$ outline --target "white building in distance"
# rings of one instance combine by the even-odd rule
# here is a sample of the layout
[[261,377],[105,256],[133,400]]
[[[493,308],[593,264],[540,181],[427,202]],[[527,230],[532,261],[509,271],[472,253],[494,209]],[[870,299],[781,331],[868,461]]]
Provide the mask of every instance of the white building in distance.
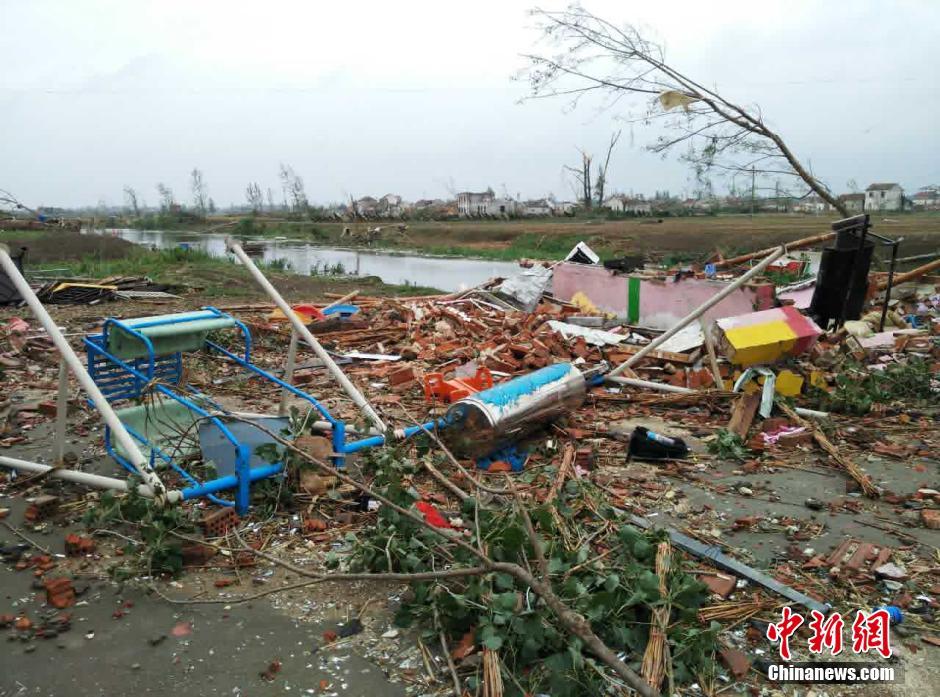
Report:
[[881,211],[901,211],[904,207],[904,199],[902,187],[896,183],[874,183],[867,187],[865,194],[866,195],[864,208],[866,212]]

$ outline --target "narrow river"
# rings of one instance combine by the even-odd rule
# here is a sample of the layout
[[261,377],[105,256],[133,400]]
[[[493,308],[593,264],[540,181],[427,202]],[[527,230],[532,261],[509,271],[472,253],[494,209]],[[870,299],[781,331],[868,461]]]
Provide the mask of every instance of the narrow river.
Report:
[[[345,274],[364,276],[377,276],[387,283],[419,285],[450,291],[468,289],[496,276],[506,277],[518,273],[520,269],[516,263],[449,257],[436,257],[365,250],[324,247],[299,240],[262,238],[250,241],[254,247],[261,247],[255,258],[267,263],[281,261],[289,264],[289,272],[306,275],[325,272],[340,266]],[[102,229],[88,232],[114,236],[148,247],[171,248],[183,245],[205,249],[211,256],[226,257],[225,234],[129,229]]]

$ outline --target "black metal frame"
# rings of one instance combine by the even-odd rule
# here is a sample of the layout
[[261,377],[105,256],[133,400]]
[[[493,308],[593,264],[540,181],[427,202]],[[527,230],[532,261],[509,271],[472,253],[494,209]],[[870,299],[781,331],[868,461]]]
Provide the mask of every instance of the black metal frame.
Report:
[[857,267],[862,255],[867,237],[875,238],[884,246],[891,246],[892,252],[885,295],[879,327],[879,332],[883,332],[890,300],[897,260],[898,247],[904,237],[893,240],[873,232],[869,214],[862,214],[834,222],[831,227],[835,233],[846,232],[853,234],[859,234],[859,243],[853,256],[852,269],[846,288],[839,319],[835,326],[840,327],[844,324],[846,308],[849,300]]

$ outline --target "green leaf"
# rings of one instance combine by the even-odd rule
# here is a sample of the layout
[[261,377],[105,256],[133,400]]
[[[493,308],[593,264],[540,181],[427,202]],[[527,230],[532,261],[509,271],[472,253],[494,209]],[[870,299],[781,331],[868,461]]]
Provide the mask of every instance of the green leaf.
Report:
[[518,595],[514,592],[508,592],[494,595],[492,601],[492,605],[496,611],[510,612],[508,613],[514,612],[518,602]]
[[494,575],[494,584],[497,589],[502,590],[508,590],[515,587],[514,579],[511,575],[503,573],[498,573]]
[[634,555],[638,560],[643,561],[649,557],[653,546],[644,538],[640,537],[635,542],[632,550]]
[[495,651],[500,649],[503,644],[503,637],[494,634],[486,638],[483,642],[485,647]]

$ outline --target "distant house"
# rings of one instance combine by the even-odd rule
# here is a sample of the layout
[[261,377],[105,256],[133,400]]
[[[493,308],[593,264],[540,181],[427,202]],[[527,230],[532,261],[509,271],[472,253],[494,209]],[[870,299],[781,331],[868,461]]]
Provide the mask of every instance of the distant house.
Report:
[[461,217],[477,217],[486,215],[487,208],[495,199],[495,193],[489,188],[484,192],[461,192],[457,194],[457,201],[458,215]]
[[553,207],[551,202],[545,199],[527,201],[521,204],[521,214],[528,217],[549,216],[553,215]]
[[562,202],[555,201],[552,205],[553,214],[556,216],[570,216],[574,214],[578,206],[576,203],[568,201],[560,201]]
[[474,192],[462,192],[457,194],[458,216],[463,217],[506,217],[517,213],[517,203],[511,199],[505,198],[497,198],[492,190],[488,188],[485,192],[478,193]]
[[354,211],[357,216],[365,218],[370,218],[377,217],[378,213],[379,203],[376,199],[370,196],[366,196],[355,201],[354,207]]
[[804,198],[795,204],[794,209],[799,212],[815,214],[822,214],[829,210],[829,204],[820,197],[816,195],[812,195]]
[[377,212],[380,217],[397,218],[402,216],[404,207],[401,196],[394,194],[386,194],[377,202]]
[[898,211],[903,210],[904,202],[903,189],[898,183],[874,183],[867,187],[865,194],[866,195],[864,209],[869,212],[878,211]]
[[635,215],[650,215],[652,211],[651,203],[642,198],[619,195],[615,195],[605,200],[604,206],[613,212],[628,213]]
[[923,188],[913,195],[912,200],[913,207],[918,210],[936,210],[940,209],[940,187],[930,186]]
[[865,193],[851,193],[838,196],[838,200],[843,204],[849,213],[859,213],[864,212],[866,195]]

